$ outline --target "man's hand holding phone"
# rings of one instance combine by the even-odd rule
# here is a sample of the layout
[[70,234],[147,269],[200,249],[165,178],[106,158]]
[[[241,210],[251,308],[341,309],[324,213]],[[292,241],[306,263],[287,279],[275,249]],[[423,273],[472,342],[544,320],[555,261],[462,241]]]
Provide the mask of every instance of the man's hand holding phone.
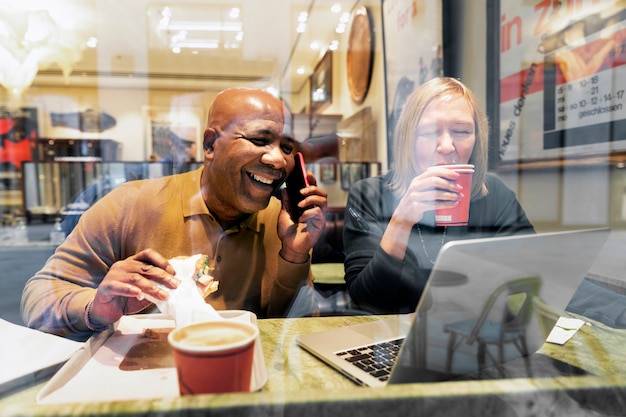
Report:
[[[308,261],[311,248],[319,239],[325,227],[325,214],[327,203],[327,192],[318,187],[314,176],[307,173],[302,155],[298,152],[295,156],[295,165],[293,170],[286,181],[286,186],[283,192],[283,207],[287,213],[281,213],[278,226],[278,234],[283,244],[280,254],[287,262],[302,263]],[[306,200],[305,207],[297,206],[302,200]],[[304,189],[308,190],[303,194],[301,193]]]

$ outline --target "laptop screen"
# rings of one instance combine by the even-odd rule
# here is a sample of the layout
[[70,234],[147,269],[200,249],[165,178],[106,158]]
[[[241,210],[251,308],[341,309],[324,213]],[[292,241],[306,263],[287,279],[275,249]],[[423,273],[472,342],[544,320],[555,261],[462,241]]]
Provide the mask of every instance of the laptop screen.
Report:
[[[450,242],[442,248],[430,278],[427,289],[418,306],[415,319],[404,343],[390,383],[414,382],[494,377],[495,378],[552,376],[563,369],[553,369],[551,360],[546,356],[536,354],[541,348],[551,327],[566,307],[582,282],[609,235],[609,230],[601,229],[498,238]],[[574,374],[583,372],[575,367],[566,371]]]

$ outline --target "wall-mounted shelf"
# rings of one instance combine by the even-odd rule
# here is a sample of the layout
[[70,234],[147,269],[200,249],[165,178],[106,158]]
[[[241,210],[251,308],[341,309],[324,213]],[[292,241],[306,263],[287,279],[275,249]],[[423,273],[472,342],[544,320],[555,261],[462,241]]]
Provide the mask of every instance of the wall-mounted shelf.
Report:
[[68,161],[115,161],[120,158],[121,150],[121,143],[108,139],[77,139],[55,138],[38,138],[31,141],[33,161],[59,161],[63,160]]

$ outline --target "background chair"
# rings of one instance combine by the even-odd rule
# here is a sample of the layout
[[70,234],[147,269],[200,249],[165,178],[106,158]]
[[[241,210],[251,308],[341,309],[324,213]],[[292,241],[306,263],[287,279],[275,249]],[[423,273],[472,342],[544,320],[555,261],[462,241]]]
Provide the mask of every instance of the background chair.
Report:
[[[513,344],[524,358],[528,356],[528,350],[526,342],[526,329],[532,316],[533,308],[533,297],[538,296],[541,286],[541,278],[537,276],[531,276],[508,281],[500,285],[491,293],[486,302],[479,317],[472,319],[462,320],[449,323],[444,326],[444,331],[451,334],[448,341],[446,364],[446,371],[451,372],[454,353],[463,341],[469,344],[478,343],[477,360],[480,371],[484,370],[487,355],[497,364],[504,363],[504,344]],[[497,345],[498,353],[497,363],[489,352],[488,345]]]
[[532,299],[534,310],[536,314],[544,342],[545,341],[559,318],[560,317],[570,317],[571,315],[565,311],[549,305],[539,296],[536,296]]

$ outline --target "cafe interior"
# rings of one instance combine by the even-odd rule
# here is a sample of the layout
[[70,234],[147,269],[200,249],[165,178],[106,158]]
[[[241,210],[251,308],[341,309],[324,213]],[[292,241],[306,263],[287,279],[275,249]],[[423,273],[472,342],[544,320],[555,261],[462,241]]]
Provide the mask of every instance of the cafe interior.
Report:
[[[626,1],[414,0],[25,0],[19,2],[0,0],[0,216],[0,314],[3,376],[0,380],[0,416],[114,415],[327,416],[351,415],[602,416],[626,415],[626,168]],[[294,135],[309,171],[328,195],[325,230],[310,256],[318,314],[295,311],[287,317],[268,319],[242,314],[258,328],[250,388],[242,392],[181,395],[178,390],[176,369],[165,339],[145,341],[144,327],[168,328],[167,316],[155,314],[120,323],[80,344],[25,327],[19,311],[23,286],[45,263],[85,211],[100,198],[127,181],[158,178],[200,168],[204,159],[202,140],[209,107],[218,92],[231,87],[261,88],[283,99],[294,115]],[[395,167],[392,152],[394,129],[406,97],[419,85],[441,75],[460,79],[475,93],[490,121],[488,171],[512,189],[537,233],[530,237],[449,248],[456,261],[441,255],[430,278],[428,297],[423,296],[415,313],[380,316],[353,303],[344,280],[344,215],[349,189],[359,180],[385,174]],[[350,339],[353,325],[378,323],[379,336],[398,326],[405,336],[396,368],[382,386],[366,386],[361,377],[350,377],[306,342],[319,332],[328,339]],[[489,338],[484,327],[494,323],[490,311],[516,304],[512,281],[526,288],[515,313],[524,323]],[[566,309],[572,296],[590,296],[586,284],[598,289],[597,308],[581,313]],[[440,379],[421,376],[432,369],[455,371]]]

